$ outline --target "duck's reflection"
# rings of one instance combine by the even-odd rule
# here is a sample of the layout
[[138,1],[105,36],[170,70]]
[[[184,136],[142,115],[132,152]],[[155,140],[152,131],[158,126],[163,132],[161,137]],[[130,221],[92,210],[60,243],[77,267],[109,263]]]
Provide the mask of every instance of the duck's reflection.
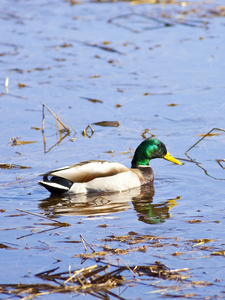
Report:
[[64,215],[77,216],[84,216],[82,215],[90,216],[103,215],[121,212],[132,208],[131,202],[137,214],[137,216],[139,221],[151,224],[163,222],[170,217],[169,211],[176,203],[176,202],[180,197],[170,200],[166,200],[165,202],[158,204],[153,204],[153,199],[155,192],[153,184],[142,187],[133,189],[125,192],[119,193],[95,195],[94,194],[90,195],[81,194],[77,195],[70,194],[60,195],[52,195],[48,198],[41,200],[38,207],[45,211],[46,215],[55,217]]
[[146,223],[151,224],[159,223],[163,222],[170,217],[170,212],[169,212],[173,206],[177,205],[176,201],[180,199],[181,198],[180,196],[175,198],[176,199],[170,199],[158,204],[153,204],[154,191],[154,187],[152,187],[146,186],[142,187],[141,192],[138,196],[134,197],[133,197],[132,201],[135,211],[137,212],[138,220]]
[[128,210],[132,208],[129,202],[132,198],[132,196],[138,195],[139,193],[132,190],[128,192],[123,193],[107,194],[96,195],[96,194],[89,195],[81,194],[75,195],[71,194],[59,195],[58,196],[52,195],[48,198],[45,199],[40,202],[39,207],[45,210],[45,212],[51,215],[72,215],[86,215],[90,216],[97,215],[103,215],[111,213],[115,213]]

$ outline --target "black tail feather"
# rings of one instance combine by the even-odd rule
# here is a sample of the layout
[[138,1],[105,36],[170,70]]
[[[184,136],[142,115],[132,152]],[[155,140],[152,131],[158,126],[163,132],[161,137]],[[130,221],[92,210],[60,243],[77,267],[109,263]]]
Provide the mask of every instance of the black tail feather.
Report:
[[54,176],[53,175],[49,181],[49,179],[47,174],[43,176],[43,181],[39,181],[38,183],[46,188],[49,192],[54,193],[58,193],[56,194],[63,193],[69,191],[69,190],[73,184],[74,183],[64,178]]

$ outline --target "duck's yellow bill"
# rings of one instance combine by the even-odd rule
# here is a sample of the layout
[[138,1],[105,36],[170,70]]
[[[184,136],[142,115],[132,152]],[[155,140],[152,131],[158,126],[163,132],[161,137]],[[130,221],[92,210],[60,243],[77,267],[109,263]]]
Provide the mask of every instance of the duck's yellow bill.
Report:
[[182,165],[182,163],[176,159],[175,159],[168,151],[164,157],[164,159],[165,159],[172,162],[176,164]]

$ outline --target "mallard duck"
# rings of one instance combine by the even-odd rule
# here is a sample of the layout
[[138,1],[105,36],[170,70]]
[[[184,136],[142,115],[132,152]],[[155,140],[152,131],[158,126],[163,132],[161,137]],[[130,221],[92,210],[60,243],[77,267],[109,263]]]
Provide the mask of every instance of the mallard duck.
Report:
[[182,165],[183,164],[170,155],[163,143],[157,139],[148,138],[139,145],[135,151],[131,164],[131,169],[122,164],[117,162],[110,162],[102,160],[94,160],[84,161],[73,165],[50,171],[42,175],[44,180],[37,182],[52,193],[61,193],[70,192],[78,194],[81,193],[88,193],[92,192],[101,193],[120,192],[151,183],[153,182],[154,176],[153,170],[149,165],[149,160],[156,158],[163,158],[176,164]]

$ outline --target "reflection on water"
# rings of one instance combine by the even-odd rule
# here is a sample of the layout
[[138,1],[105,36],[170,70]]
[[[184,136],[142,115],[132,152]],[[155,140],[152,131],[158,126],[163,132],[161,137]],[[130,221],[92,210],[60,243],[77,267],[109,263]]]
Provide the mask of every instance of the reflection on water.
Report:
[[143,187],[141,192],[137,197],[133,197],[132,202],[135,210],[136,210],[139,222],[140,221],[150,224],[160,223],[163,222],[170,217],[170,215],[169,211],[170,211],[172,207],[176,205],[176,200],[180,199],[182,197],[178,197],[174,199],[170,199],[158,204],[153,204],[154,189],[153,185],[151,188],[147,187]]
[[103,215],[111,213],[115,213],[128,210],[132,208],[129,202],[132,198],[140,194],[140,188],[136,188],[129,191],[120,193],[104,194],[92,194],[88,195],[84,194],[77,194],[53,195],[41,201],[39,207],[45,210],[45,212],[51,215],[67,215],[74,216],[87,215],[91,216],[96,215]]
[[138,220],[149,224],[153,224],[163,222],[171,216],[169,212],[172,207],[176,205],[176,201],[182,197],[178,197],[175,199],[171,199],[159,204],[153,204],[153,199],[155,192],[153,184],[142,187],[133,189],[125,192],[108,194],[93,194],[89,195],[83,194],[76,195],[72,194],[58,195],[52,195],[49,197],[40,201],[39,206],[48,216],[79,216],[86,215],[90,216],[99,215],[103,215],[121,212],[132,208],[131,204],[132,202],[134,208],[137,213]]
[[138,195],[139,190],[135,193],[132,189],[132,192],[120,193],[115,194],[95,195],[97,194],[87,195],[83,194],[75,195],[69,194],[61,196],[56,196],[52,195],[48,198],[41,201],[38,207],[44,209],[46,213],[55,216],[59,215],[76,216],[89,215],[87,216],[102,215],[124,211],[131,208],[129,202],[133,195]]

